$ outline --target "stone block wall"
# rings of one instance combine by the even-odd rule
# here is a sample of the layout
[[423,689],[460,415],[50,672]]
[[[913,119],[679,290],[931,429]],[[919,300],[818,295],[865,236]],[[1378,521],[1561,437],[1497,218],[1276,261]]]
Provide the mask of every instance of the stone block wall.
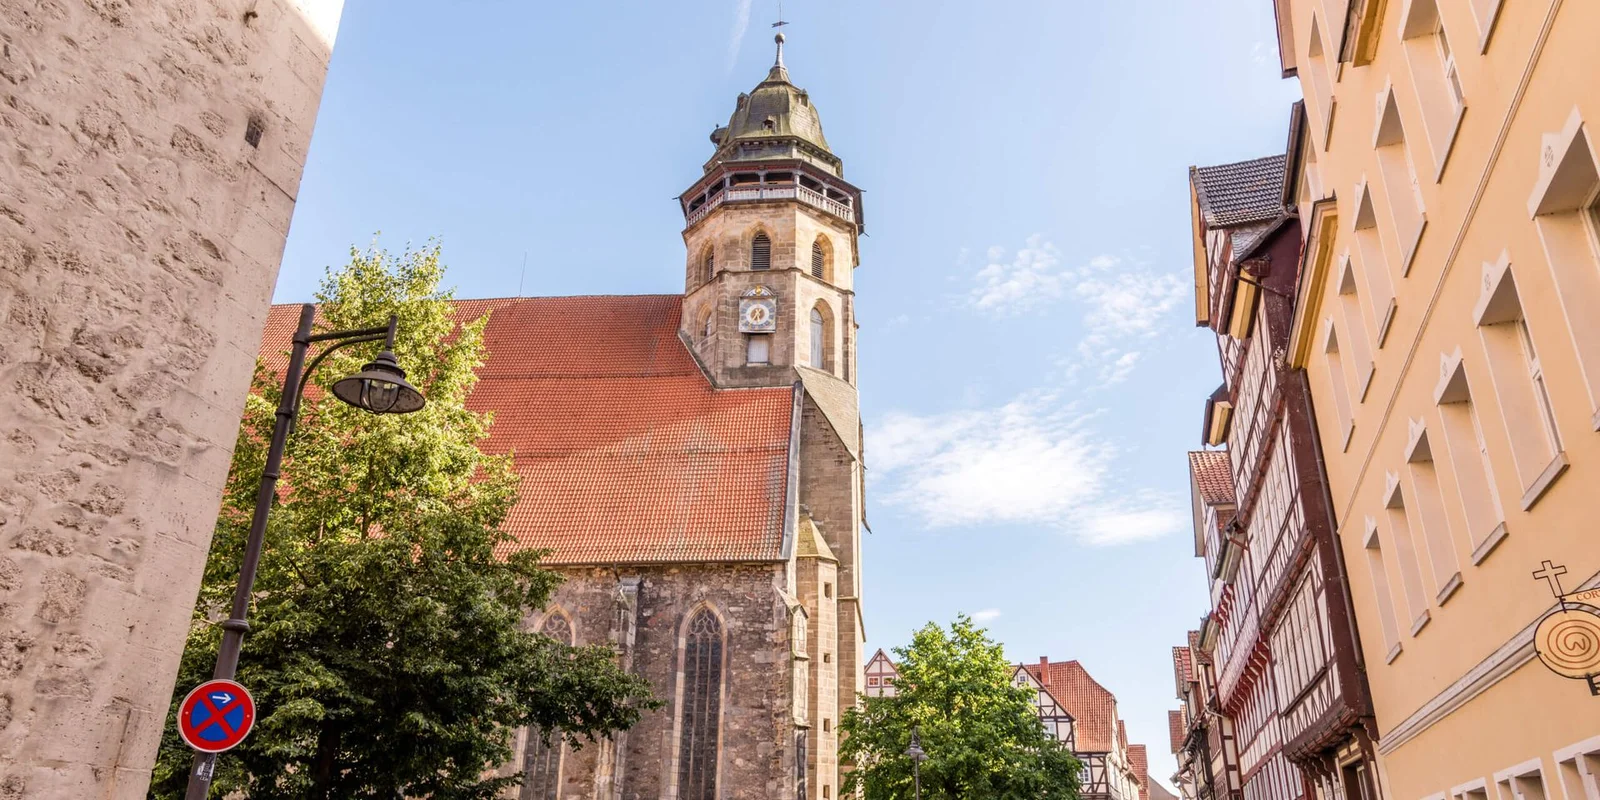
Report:
[[287,231],[342,5],[336,0],[0,0],[0,798],[143,798],[161,732]]
[[[573,620],[577,645],[613,642],[620,581],[640,578],[634,614],[635,635],[631,653],[633,671],[647,678],[664,707],[648,714],[627,734],[621,748],[623,768],[610,796],[630,800],[669,798],[677,776],[678,720],[680,714],[680,640],[687,616],[705,603],[715,610],[725,624],[724,664],[719,764],[719,798],[747,800],[793,797],[796,778],[789,610],[784,594],[788,570],[785,564],[756,565],[722,564],[571,570],[550,604]],[[561,772],[560,798],[596,798],[596,782],[608,774],[619,753],[602,742],[566,752]]]

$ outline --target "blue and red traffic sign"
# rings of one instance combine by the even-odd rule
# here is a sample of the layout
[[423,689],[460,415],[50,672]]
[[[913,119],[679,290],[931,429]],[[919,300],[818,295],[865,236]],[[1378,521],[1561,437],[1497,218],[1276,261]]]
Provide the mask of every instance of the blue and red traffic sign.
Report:
[[216,679],[200,684],[187,695],[179,709],[178,724],[180,737],[192,748],[204,753],[219,753],[235,747],[246,738],[255,720],[255,706],[253,698],[243,686],[231,680]]

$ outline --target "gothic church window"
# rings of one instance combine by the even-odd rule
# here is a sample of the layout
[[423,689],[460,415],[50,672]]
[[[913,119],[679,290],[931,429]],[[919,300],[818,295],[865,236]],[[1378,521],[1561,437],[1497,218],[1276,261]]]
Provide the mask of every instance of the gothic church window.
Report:
[[771,241],[765,233],[757,233],[752,240],[751,251],[751,270],[769,270],[771,266]]
[[[547,741],[540,731],[530,728],[527,732],[523,763],[524,780],[518,800],[555,800],[559,797],[560,779],[563,746],[559,738],[552,737]],[[559,612],[554,612],[547,617],[540,629],[541,633],[563,644],[571,644],[573,640],[570,620]]]
[[811,272],[812,276],[818,279],[825,279],[825,255],[820,236],[815,241],[814,239],[811,250]]
[[708,248],[705,253],[703,258],[702,273],[702,281],[710,281],[714,275],[714,250]]
[[681,728],[677,797],[681,800],[717,800],[717,757],[720,726],[723,659],[723,633],[720,621],[709,609],[700,609],[690,621],[686,634],[683,658],[683,692],[680,704]]
[[819,309],[813,308],[810,314],[810,332],[811,336],[810,349],[810,366],[817,369],[824,369],[824,348],[825,326],[823,315]]

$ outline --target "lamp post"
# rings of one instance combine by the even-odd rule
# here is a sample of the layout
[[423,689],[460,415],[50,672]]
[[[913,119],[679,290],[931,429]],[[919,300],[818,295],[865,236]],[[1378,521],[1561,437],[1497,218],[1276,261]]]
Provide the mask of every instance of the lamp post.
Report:
[[915,794],[916,800],[920,800],[920,764],[929,758],[921,746],[920,741],[919,725],[914,723],[912,732],[910,745],[905,754],[912,760],[913,766]]
[[[316,307],[307,303],[301,308],[276,417],[229,618],[219,624],[224,632],[212,678],[234,679],[244,636],[249,627],[246,616],[260,558],[268,516],[274,499],[287,439],[293,428],[303,393],[311,373],[331,353],[346,346],[366,342],[384,341],[383,350],[357,374],[336,381],[331,393],[341,401],[376,414],[404,414],[421,410],[427,403],[421,392],[407,382],[392,353],[397,321],[391,314],[387,326],[316,334],[311,333]],[[196,754],[186,793],[186,800],[205,800],[214,772],[216,754]],[[334,342],[315,357],[307,368],[305,361],[310,345],[321,342]]]

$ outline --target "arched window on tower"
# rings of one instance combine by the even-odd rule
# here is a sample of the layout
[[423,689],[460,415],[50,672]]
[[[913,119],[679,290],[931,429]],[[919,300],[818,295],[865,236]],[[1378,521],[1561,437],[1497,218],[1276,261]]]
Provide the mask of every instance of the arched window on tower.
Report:
[[[518,800],[559,800],[560,776],[564,746],[560,739],[553,735],[548,739],[538,730],[531,728],[527,730],[523,764],[524,781]],[[559,611],[554,611],[547,617],[540,629],[542,634],[564,644],[573,644],[571,621]]]
[[834,317],[831,309],[825,301],[819,300],[810,311],[809,320],[809,343],[807,363],[811,367],[831,373],[835,373],[836,351],[832,335],[834,328]]
[[824,363],[825,353],[824,347],[826,331],[825,319],[820,309],[814,307],[810,313],[810,366],[816,369],[825,369]]
[[712,309],[708,307],[702,313],[701,326],[704,338],[708,339],[715,333],[715,318]]
[[702,282],[707,282],[711,280],[714,275],[714,250],[708,246],[703,256],[702,273]]
[[812,243],[811,254],[811,272],[812,276],[818,279],[825,279],[825,262],[826,258],[822,243],[821,237],[819,237]]
[[720,728],[723,657],[723,630],[720,620],[708,609],[700,609],[690,621],[685,636],[683,659],[683,692],[680,704],[681,729],[677,797],[681,800],[717,800],[717,759]]
[[769,270],[771,266],[771,241],[765,233],[758,232],[753,238],[751,246],[751,270]]

